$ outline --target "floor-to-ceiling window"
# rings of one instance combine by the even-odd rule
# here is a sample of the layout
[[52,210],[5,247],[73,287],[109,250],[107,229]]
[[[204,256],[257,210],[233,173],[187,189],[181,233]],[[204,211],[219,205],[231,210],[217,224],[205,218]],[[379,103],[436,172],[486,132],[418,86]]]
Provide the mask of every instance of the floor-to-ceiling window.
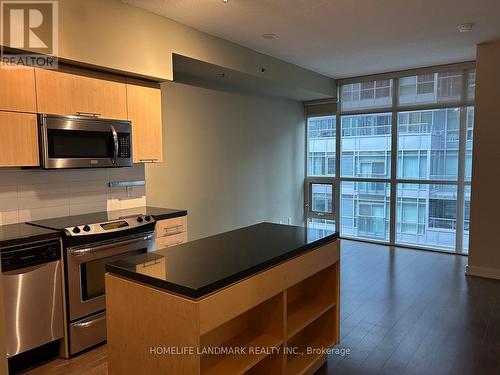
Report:
[[339,81],[339,101],[336,115],[307,118],[307,145],[306,214],[309,226],[321,231],[339,229],[341,236],[388,243],[466,253],[468,249],[471,169],[474,105],[475,72],[472,63],[418,70],[407,73],[386,74],[382,76]]

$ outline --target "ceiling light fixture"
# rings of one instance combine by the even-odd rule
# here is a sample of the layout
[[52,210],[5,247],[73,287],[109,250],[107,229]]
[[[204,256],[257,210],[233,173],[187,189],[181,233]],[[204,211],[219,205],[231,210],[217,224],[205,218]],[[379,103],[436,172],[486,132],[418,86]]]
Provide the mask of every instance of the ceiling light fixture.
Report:
[[277,34],[273,33],[265,33],[261,36],[265,39],[271,40],[272,39],[276,39],[278,37]]
[[224,3],[228,3],[230,1],[228,0],[223,0]]
[[473,28],[474,24],[475,23],[467,22],[469,23],[464,23],[457,26],[458,31],[461,33],[466,32],[468,32]]

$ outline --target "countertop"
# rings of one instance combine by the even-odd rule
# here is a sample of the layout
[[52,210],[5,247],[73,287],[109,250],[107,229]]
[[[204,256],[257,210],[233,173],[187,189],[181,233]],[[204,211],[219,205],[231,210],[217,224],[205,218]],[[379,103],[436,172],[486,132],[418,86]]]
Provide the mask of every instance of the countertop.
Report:
[[156,221],[185,216],[187,215],[187,211],[183,209],[162,208],[158,207],[146,206],[145,207],[135,208],[117,211],[122,216],[140,214],[152,216]]
[[20,223],[18,224],[13,224],[0,226],[0,248],[8,247],[30,242],[48,240],[60,237],[60,232],[52,230],[29,225],[25,223]]
[[106,272],[193,299],[197,299],[314,248],[332,241],[339,237],[337,233],[319,235],[313,230],[302,227],[268,223],[262,223],[243,228],[149,253],[126,257],[106,265]]
[[[33,223],[42,223],[46,226],[52,225],[61,228],[90,223],[94,221],[109,221],[118,219],[125,216],[136,215],[151,215],[156,221],[179,217],[187,215],[187,211],[182,209],[174,209],[146,206],[143,207],[81,215],[37,221]],[[24,223],[19,223],[0,226],[0,247],[5,247],[27,243],[33,241],[41,241],[60,237],[60,232],[55,230],[50,229]]]
[[146,215],[152,216],[156,221],[188,215],[186,210],[165,208],[153,207],[145,206],[147,207],[140,207],[127,209],[98,212],[79,215],[67,216],[29,222],[35,225],[48,228],[57,228],[61,229],[85,224],[98,223],[116,220],[131,216]]

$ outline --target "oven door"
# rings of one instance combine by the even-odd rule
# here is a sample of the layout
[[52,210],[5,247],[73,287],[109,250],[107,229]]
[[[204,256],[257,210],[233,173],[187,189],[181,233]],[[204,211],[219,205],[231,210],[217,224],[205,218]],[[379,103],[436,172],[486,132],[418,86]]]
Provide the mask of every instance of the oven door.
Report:
[[68,248],[67,257],[68,297],[70,322],[97,312],[105,310],[105,264],[119,259],[125,256],[130,255],[138,254],[154,250],[154,232],[149,232],[138,235],[133,235],[110,241],[83,246]]
[[131,130],[130,122],[95,118],[84,118],[73,116],[40,115],[41,129],[42,155],[43,167],[48,169],[57,168],[116,167],[132,165]]

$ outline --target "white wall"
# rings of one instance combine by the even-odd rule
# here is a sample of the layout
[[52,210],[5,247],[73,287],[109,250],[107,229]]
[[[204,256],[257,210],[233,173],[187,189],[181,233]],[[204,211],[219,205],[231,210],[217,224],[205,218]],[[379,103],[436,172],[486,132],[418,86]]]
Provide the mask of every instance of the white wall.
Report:
[[0,225],[71,215],[76,215],[85,213],[136,207],[145,205],[145,186],[132,187],[127,195],[126,188],[108,188],[109,181],[122,180],[144,180],[144,165],[136,165],[131,168],[68,170],[38,170],[0,169]]
[[289,216],[294,224],[303,224],[303,199],[305,128],[304,114],[302,104],[294,101],[242,95],[169,82],[162,84],[164,164],[146,165],[147,191],[147,205],[188,209],[188,227],[190,240],[264,221],[285,222]]
[[473,151],[473,166],[470,227],[470,247],[467,274],[500,279],[500,255],[498,231],[498,214],[500,210],[500,200],[498,187],[500,172],[500,148],[499,144],[500,134],[500,114],[499,110],[500,100],[500,39],[498,41],[480,44],[477,49],[475,112]]

